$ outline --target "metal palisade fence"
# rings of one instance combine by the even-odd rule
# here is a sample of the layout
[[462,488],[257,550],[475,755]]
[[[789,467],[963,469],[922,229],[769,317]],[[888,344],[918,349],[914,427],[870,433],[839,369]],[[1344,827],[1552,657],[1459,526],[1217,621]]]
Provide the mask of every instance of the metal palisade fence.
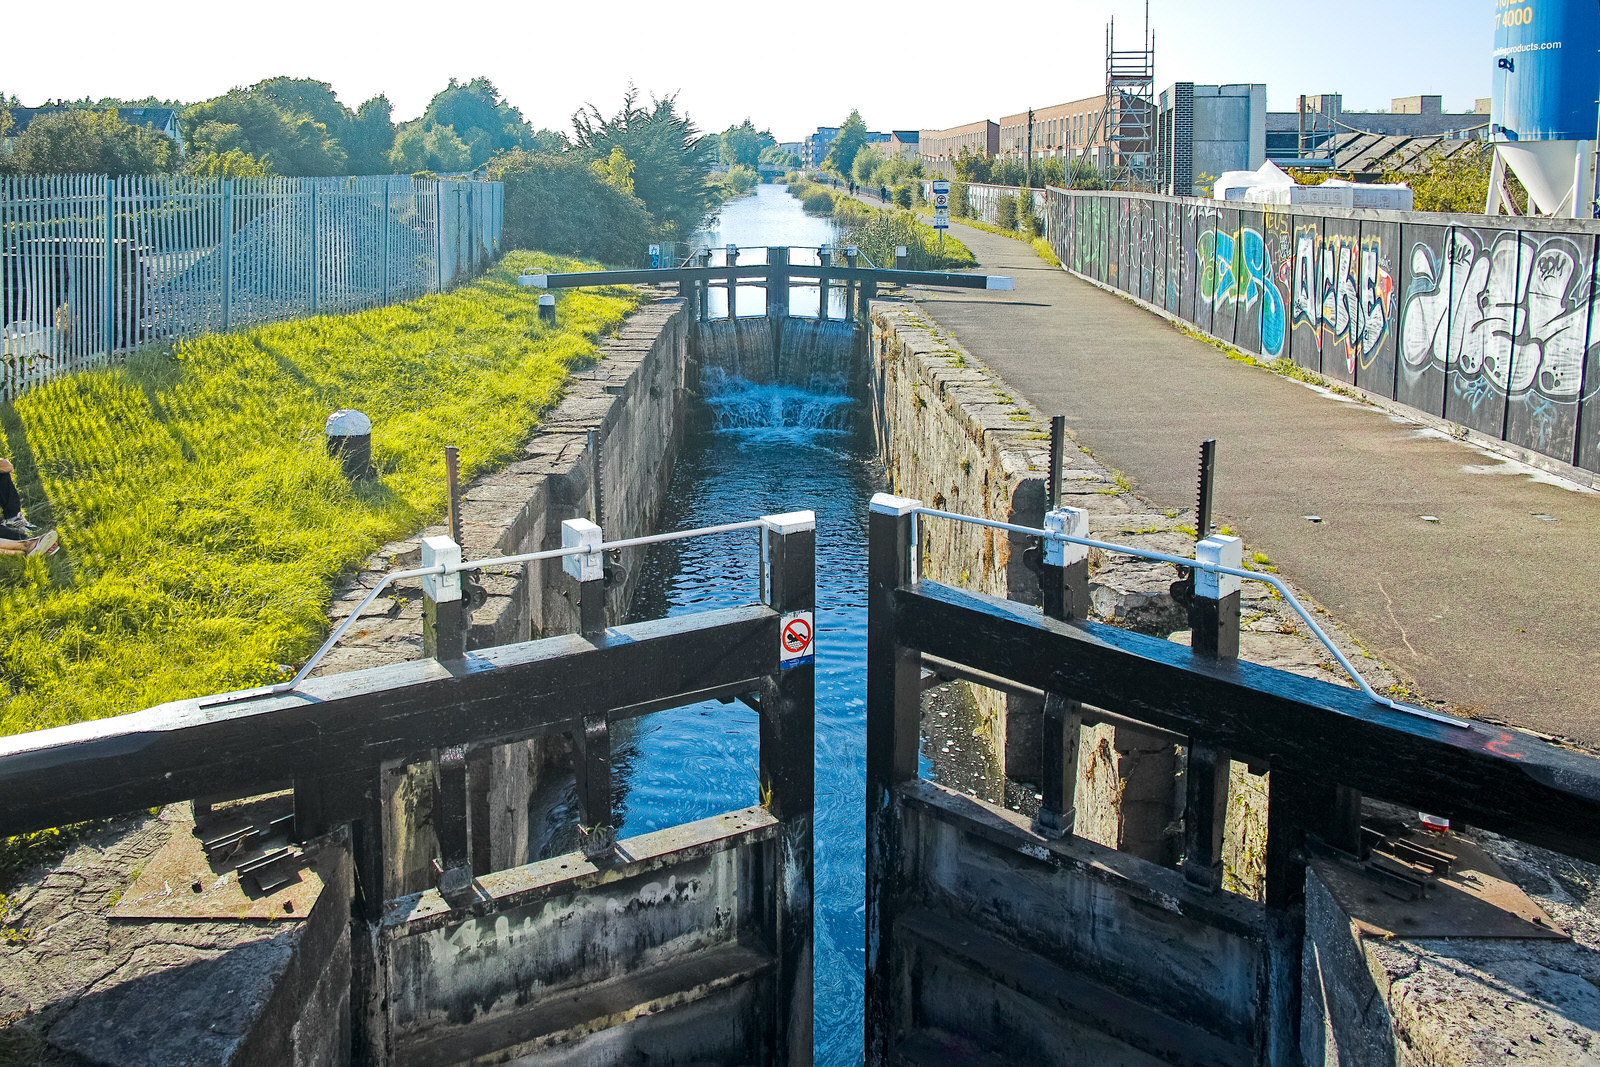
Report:
[[227,179],[73,176],[0,177],[0,399],[11,399],[33,384],[109,360],[143,344],[323,312],[341,312],[402,301],[448,288],[483,271],[499,252],[504,188],[497,182],[417,180],[407,176]]

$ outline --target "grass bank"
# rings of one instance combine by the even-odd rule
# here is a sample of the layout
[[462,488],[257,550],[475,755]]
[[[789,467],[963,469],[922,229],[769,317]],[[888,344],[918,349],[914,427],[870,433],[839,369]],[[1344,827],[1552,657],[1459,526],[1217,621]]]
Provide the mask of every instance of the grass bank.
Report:
[[[339,578],[380,545],[436,521],[446,506],[442,446],[459,445],[464,479],[509,460],[560,396],[569,371],[594,357],[597,339],[614,330],[641,299],[632,288],[561,293],[556,327],[540,324],[535,301],[514,280],[528,268],[580,269],[576,260],[518,251],[473,285],[401,305],[347,315],[316,317],[142,351],[120,366],[75,375],[38,388],[0,410],[0,449],[18,464],[23,501],[33,519],[58,526],[64,549],[50,560],[0,558],[0,735],[118,714],[173,699],[276,681],[313,651],[328,630],[324,612]],[[372,417],[376,480],[351,487],[324,453],[322,422],[338,407],[355,407]]]
[[893,266],[895,247],[902,245],[908,248],[909,270],[959,270],[977,267],[977,259],[965,245],[948,233],[941,243],[938,232],[924,223],[911,210],[875,208],[840,191],[803,180],[788,184],[789,192],[799,199],[807,212],[832,217],[842,228],[840,243],[858,245],[871,261],[880,266]]
[[1014,229],[1009,230],[979,219],[965,217],[952,219],[953,222],[996,235],[1010,238],[1030,245],[1039,257],[1053,267],[1060,267],[1061,263],[1046,239],[1042,237],[1033,237]]

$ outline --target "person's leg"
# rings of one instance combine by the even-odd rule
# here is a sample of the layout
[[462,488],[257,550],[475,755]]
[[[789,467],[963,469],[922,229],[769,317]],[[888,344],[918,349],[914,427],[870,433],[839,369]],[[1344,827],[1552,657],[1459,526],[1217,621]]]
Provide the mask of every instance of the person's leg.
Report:
[[21,502],[10,473],[0,472],[0,519],[8,520],[17,517],[21,512]]

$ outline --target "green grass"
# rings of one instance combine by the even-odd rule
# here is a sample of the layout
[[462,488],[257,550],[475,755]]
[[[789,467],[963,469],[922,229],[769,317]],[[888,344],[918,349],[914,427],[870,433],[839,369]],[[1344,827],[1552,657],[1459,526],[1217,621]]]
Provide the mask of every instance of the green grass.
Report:
[[[633,289],[575,291],[559,295],[557,327],[539,324],[535,299],[514,280],[527,268],[578,269],[578,261],[514,252],[476,284],[409,303],[342,316],[321,316],[141,351],[121,366],[74,375],[33,390],[0,410],[0,448],[18,464],[20,487],[31,518],[57,526],[64,549],[51,559],[0,559],[0,735],[114,715],[175,699],[276,681],[313,651],[328,629],[325,611],[338,581],[377,547],[438,520],[446,501],[442,449],[459,445],[463,479],[508,461],[559,397],[570,370],[591,360],[599,337],[614,330],[642,298]],[[340,406],[361,409],[374,420],[373,455],[379,478],[352,488],[324,452],[323,419]]]
[[1346,385],[1296,364],[1288,357],[1261,358],[1236,348],[1187,324],[1172,323],[1179,332],[1192,339],[1208,345],[1223,353],[1230,360],[1270,371],[1280,376],[1326,389],[1336,394],[1371,404],[1368,400]]
[[993,234],[1006,237],[1029,244],[1039,258],[1051,266],[1059,268],[1061,263],[1046,239],[1042,237],[1031,237],[1018,230],[1010,230],[973,217],[952,217],[953,222]]

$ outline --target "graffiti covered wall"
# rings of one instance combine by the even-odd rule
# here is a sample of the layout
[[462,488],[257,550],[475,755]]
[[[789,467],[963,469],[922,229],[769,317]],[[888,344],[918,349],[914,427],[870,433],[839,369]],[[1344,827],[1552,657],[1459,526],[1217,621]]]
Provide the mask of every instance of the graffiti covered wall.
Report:
[[1600,473],[1600,310],[1597,306],[1596,251],[1598,224],[1408,212],[1346,211],[1233,204],[1141,194],[1050,191],[1043,197],[1048,238],[1065,268],[1141,299],[1242,350],[1298,365],[1545,456]]

